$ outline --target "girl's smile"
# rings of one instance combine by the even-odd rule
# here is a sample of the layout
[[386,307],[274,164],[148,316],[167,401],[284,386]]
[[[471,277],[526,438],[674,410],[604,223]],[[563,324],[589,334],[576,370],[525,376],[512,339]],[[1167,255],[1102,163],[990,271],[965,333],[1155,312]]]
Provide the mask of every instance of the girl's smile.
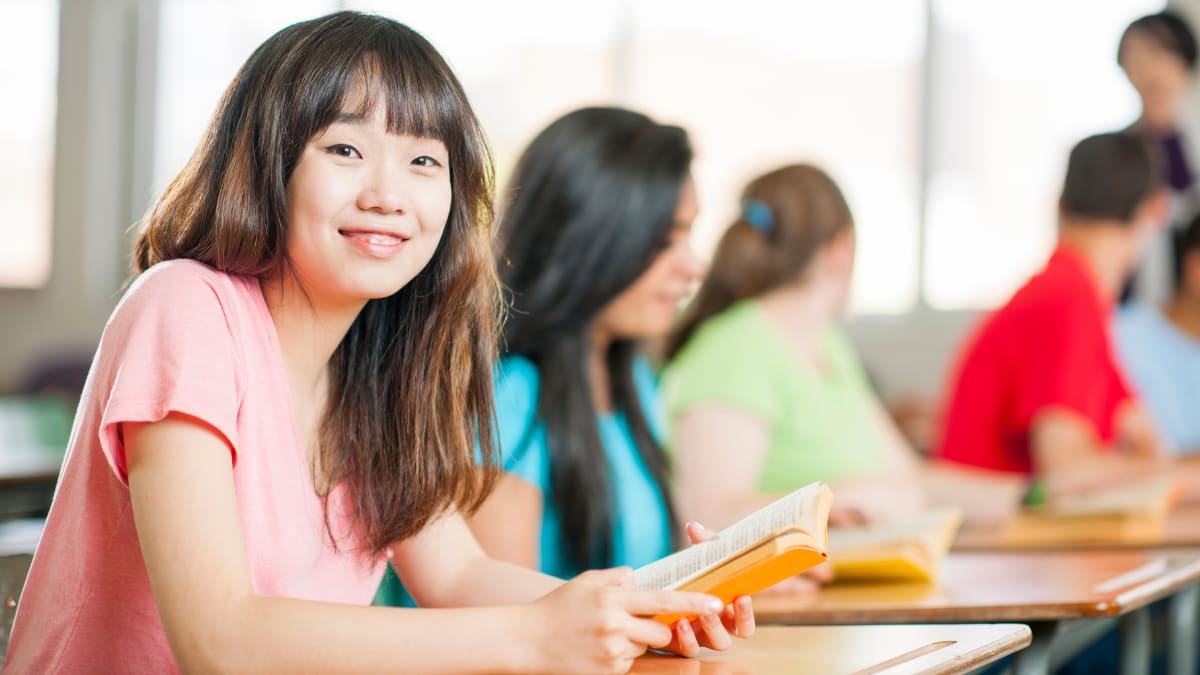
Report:
[[371,257],[380,258],[390,258],[400,253],[411,236],[375,228],[353,229],[343,228],[338,230],[338,233],[353,245],[357,247]]

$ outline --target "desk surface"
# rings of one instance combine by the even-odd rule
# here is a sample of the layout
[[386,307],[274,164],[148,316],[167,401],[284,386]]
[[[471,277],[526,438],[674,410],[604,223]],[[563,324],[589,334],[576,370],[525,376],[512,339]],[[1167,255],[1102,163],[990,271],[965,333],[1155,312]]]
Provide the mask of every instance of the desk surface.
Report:
[[699,658],[689,659],[653,654],[639,658],[631,672],[646,675],[758,675],[824,673],[946,674],[967,672],[1027,646],[1032,638],[1028,626],[1013,624],[959,624],[955,625],[873,626],[762,626],[748,641],[736,640],[731,650],[720,653],[707,651]]
[[1107,540],[1088,542],[1071,542],[1061,545],[1050,543],[1016,543],[1004,538],[1004,522],[967,523],[960,529],[953,543],[953,549],[963,551],[1070,550],[1128,548],[1155,548],[1200,547],[1200,503],[1187,503],[1175,507],[1168,517],[1161,533],[1142,536],[1115,537]]
[[755,598],[755,610],[759,623],[814,624],[847,624],[1035,621],[1120,615],[1164,597],[1200,579],[1200,550],[1181,549],[1157,552],[1133,550],[1043,552],[952,553],[944,560],[937,583],[834,584],[808,596],[765,594]]

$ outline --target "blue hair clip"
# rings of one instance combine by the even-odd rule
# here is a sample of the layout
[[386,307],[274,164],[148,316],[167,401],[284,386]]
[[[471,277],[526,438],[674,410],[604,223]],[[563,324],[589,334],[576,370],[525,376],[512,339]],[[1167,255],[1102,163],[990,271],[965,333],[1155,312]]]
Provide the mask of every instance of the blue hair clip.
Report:
[[774,229],[775,223],[773,214],[769,206],[760,200],[748,199],[742,203],[742,217],[753,227],[764,234],[768,234]]

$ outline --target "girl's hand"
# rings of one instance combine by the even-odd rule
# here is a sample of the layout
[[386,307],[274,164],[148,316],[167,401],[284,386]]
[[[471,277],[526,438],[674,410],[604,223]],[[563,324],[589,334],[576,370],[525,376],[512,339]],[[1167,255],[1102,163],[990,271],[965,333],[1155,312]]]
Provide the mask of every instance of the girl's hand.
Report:
[[[585,572],[533,604],[539,616],[532,624],[537,632],[535,640],[544,656],[537,671],[550,672],[625,673],[647,648],[666,648],[676,642],[669,627],[647,617],[675,613],[717,616],[720,612],[720,600],[705,594],[647,590],[634,588],[632,570],[628,567]],[[690,640],[691,652],[699,651],[694,635]]]
[[[745,638],[751,636],[756,628],[751,598],[747,596],[740,596],[718,614],[702,614],[696,619],[689,621],[681,619],[674,624],[671,643],[662,649],[689,657],[697,655],[701,646],[716,650],[726,650],[731,644],[730,634]],[[711,538],[716,533],[695,522],[687,524],[688,537],[693,544],[701,543]]]

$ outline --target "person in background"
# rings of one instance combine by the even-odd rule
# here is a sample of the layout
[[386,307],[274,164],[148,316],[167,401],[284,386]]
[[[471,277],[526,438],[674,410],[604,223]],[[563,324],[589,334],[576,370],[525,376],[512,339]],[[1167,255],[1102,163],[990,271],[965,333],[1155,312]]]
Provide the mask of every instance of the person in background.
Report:
[[1185,226],[1200,209],[1200,186],[1197,182],[1195,161],[1200,155],[1200,129],[1195,129],[1185,112],[1186,97],[1197,62],[1197,44],[1192,30],[1180,15],[1169,9],[1137,18],[1125,30],[1118,41],[1117,60],[1138,96],[1141,108],[1139,118],[1126,130],[1144,138],[1159,149],[1165,182],[1173,195],[1167,223],[1173,226],[1150,242],[1136,278],[1123,292],[1123,302],[1135,297],[1154,302],[1164,301],[1170,293],[1169,271],[1173,238],[1168,230]]
[[663,381],[673,454],[677,466],[676,491],[681,514],[720,527],[790,491],[816,480],[829,483],[837,495],[834,524],[917,513],[924,503],[917,456],[902,437],[871,388],[856,353],[839,322],[846,304],[855,250],[855,233],[850,209],[834,181],[819,168],[804,164],[783,167],[754,179],[744,188],[741,214],[723,235],[712,260],[710,273],[666,343]]
[[1114,302],[1125,278],[1137,263],[1147,240],[1163,226],[1169,196],[1163,185],[1160,161],[1153,147],[1129,133],[1108,133],[1085,138],[1071,151],[1059,205],[1058,244],[1043,269],[1024,284],[1005,305],[982,321],[965,343],[949,380],[937,454],[944,461],[1020,476],[1039,475],[1049,498],[1153,474],[1161,468],[1162,447],[1148,415],[1129,387],[1115,359],[1110,332]]
[[[665,335],[679,304],[704,270],[687,241],[698,206],[690,171],[692,150],[686,133],[679,127],[660,124],[639,113],[616,107],[578,109],[553,122],[533,140],[516,165],[498,227],[498,267],[509,305],[495,382],[498,430],[504,473],[494,493],[469,521],[482,546],[492,556],[564,578],[595,567],[645,565],[675,550],[680,532],[670,496],[669,467],[661,445],[662,426],[656,377],[640,349],[640,341]],[[406,602],[395,579],[388,576],[376,601],[390,604]]]
[[1134,386],[1173,450],[1180,456],[1189,457],[1189,462],[1200,464],[1200,415],[1195,405],[1200,390],[1200,215],[1177,236],[1174,292],[1162,309],[1147,303],[1135,303],[1121,309],[1116,324],[1116,339],[1120,357]]

